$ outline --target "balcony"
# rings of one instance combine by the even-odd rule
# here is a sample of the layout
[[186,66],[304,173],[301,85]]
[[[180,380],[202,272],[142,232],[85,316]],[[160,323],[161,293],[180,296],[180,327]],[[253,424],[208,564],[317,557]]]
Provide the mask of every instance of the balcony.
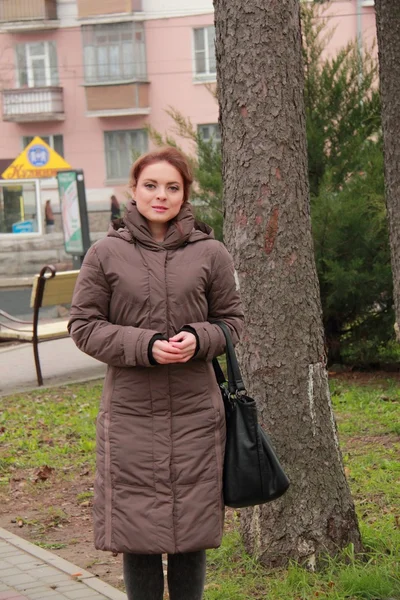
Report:
[[110,15],[132,14],[134,12],[142,11],[142,0],[77,0],[78,8],[78,18],[85,18],[102,17]]
[[57,17],[57,4],[56,0],[1,0],[0,5],[0,30],[9,32],[30,31],[57,28],[59,24]]
[[57,121],[64,120],[65,116],[64,112],[63,93],[63,88],[57,87],[47,87],[45,88],[26,88],[7,90],[3,90],[2,94],[3,106],[3,121],[23,123],[24,122]]
[[149,82],[123,82],[125,83],[93,84],[85,84],[86,93],[87,111],[87,116],[92,117],[107,117],[131,115],[146,115],[150,113],[149,94]]

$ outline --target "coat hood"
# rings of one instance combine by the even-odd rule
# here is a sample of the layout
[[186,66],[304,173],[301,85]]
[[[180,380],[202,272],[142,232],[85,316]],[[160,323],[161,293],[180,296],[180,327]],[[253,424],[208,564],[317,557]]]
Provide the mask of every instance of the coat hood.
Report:
[[170,250],[178,248],[186,244],[206,239],[214,239],[213,229],[202,222],[196,221],[193,212],[192,206],[187,202],[184,204],[176,218],[170,222],[164,241],[160,242],[155,241],[151,234],[147,220],[139,213],[135,200],[130,200],[125,211],[124,217],[111,224],[108,232],[108,236],[113,237],[118,237],[130,243],[136,243],[155,251],[162,249]]

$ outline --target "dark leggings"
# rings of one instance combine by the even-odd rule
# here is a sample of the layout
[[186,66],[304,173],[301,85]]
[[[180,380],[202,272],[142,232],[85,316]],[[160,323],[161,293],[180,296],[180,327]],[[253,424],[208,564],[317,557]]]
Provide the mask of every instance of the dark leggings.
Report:
[[[124,578],[128,600],[163,600],[164,580],[162,560],[162,555],[123,554],[123,562]],[[203,595],[206,567],[206,552],[202,550],[197,552],[168,555],[168,568],[167,575],[170,600],[201,600]]]

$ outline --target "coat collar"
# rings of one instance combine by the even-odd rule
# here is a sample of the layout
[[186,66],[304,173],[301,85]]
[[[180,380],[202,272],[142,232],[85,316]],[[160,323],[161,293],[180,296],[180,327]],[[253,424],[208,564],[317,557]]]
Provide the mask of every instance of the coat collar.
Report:
[[143,246],[156,251],[163,249],[169,250],[178,248],[188,242],[194,230],[195,222],[192,206],[187,202],[184,204],[176,218],[170,222],[164,241],[160,242],[155,241],[151,234],[147,220],[140,214],[134,201],[130,200],[128,204],[122,222],[119,224],[117,232],[114,228],[110,228],[109,235],[113,236],[116,234],[124,239],[138,243]]

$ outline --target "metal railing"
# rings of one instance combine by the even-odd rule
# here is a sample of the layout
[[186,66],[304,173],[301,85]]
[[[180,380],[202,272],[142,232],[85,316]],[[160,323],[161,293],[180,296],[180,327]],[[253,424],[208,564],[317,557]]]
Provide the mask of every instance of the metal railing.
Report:
[[27,88],[8,90],[3,90],[3,121],[23,122],[45,120],[61,120],[64,116],[63,88],[57,87],[51,87],[47,88]]
[[57,4],[56,0],[1,0],[0,5],[0,22],[4,23],[31,20],[48,20],[57,19]]

